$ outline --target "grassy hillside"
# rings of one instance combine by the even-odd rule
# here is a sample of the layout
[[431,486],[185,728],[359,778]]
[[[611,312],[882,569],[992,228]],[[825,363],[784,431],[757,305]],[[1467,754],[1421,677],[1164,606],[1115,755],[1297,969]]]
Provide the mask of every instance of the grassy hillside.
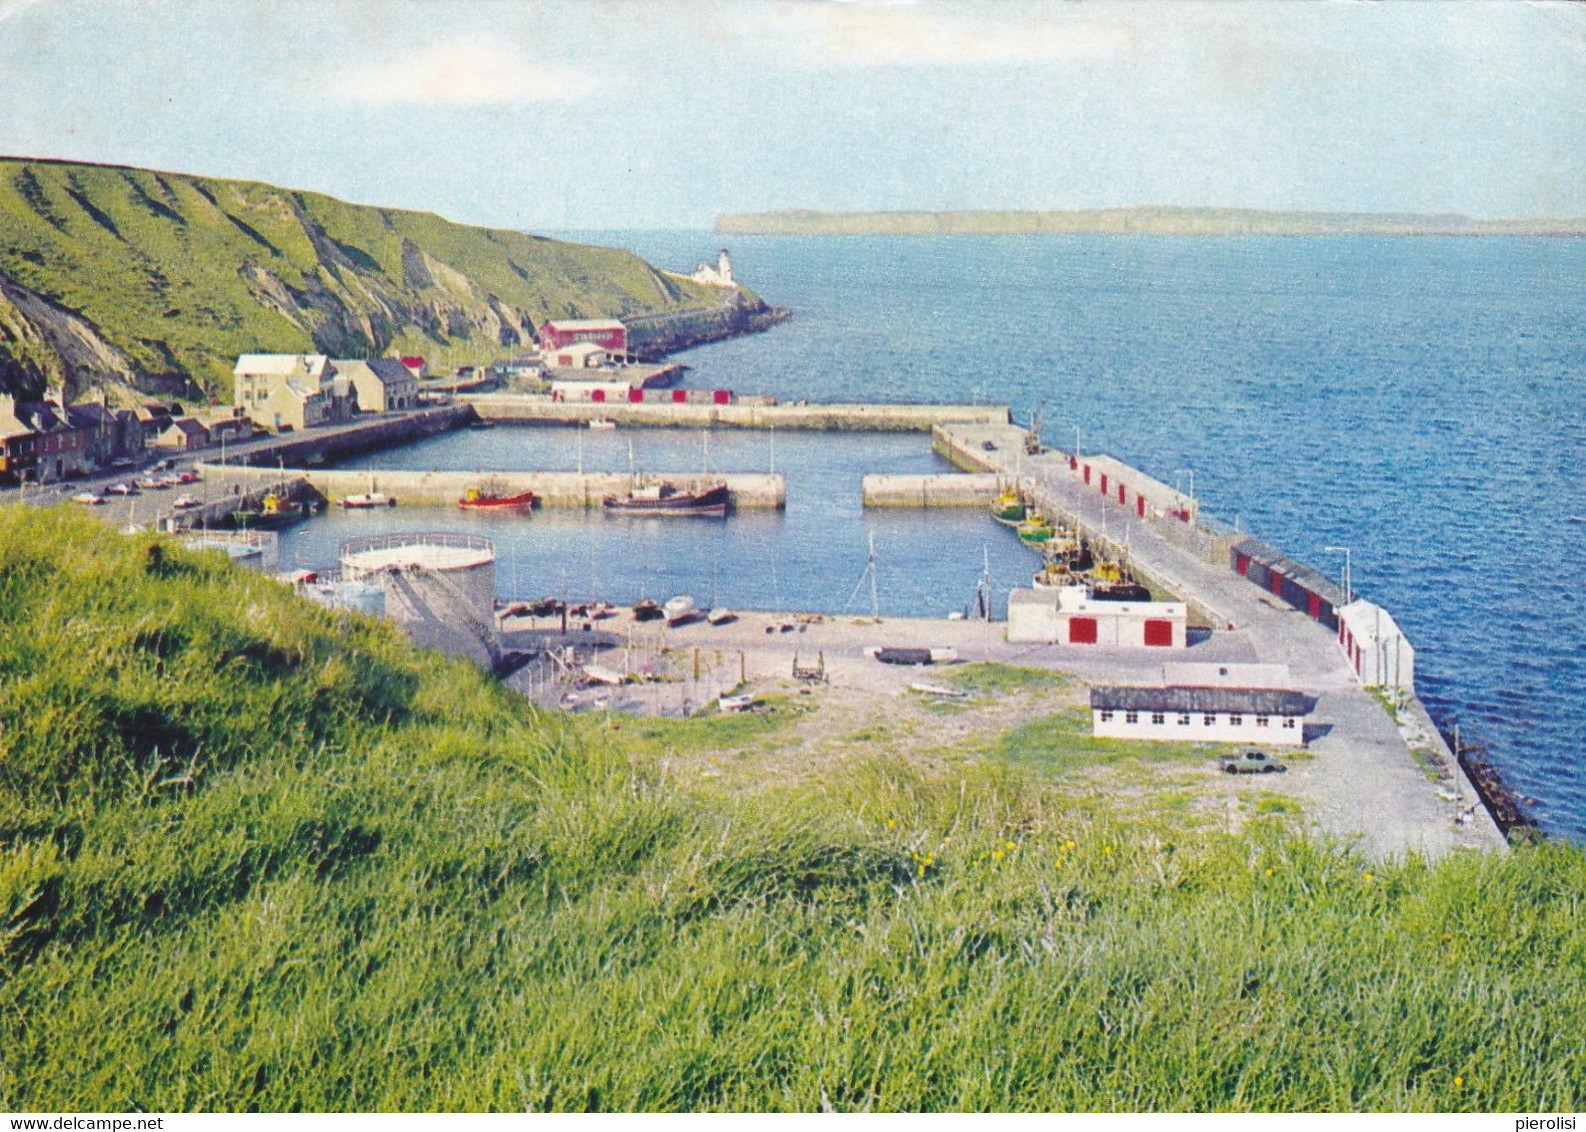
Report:
[[1046,234],[1313,236],[1330,235],[1435,235],[1586,236],[1586,218],[1515,220],[1478,220],[1454,214],[1289,212],[1252,209],[1159,207],[1055,211],[1013,210],[830,212],[803,210],[720,215],[715,228],[720,234],[837,235],[1013,235]]
[[537,714],[470,667],[412,651],[389,628],[299,604],[283,586],[141,536],[124,539],[80,515],[0,509],[0,1109],[12,1110],[501,1108],[1580,1109],[1586,1077],[1586,855],[1549,844],[1503,856],[1377,866],[1295,835],[1270,816],[1235,837],[1176,817],[1141,819],[1005,760],[919,771],[888,749],[809,785],[730,789],[673,772],[697,725],[627,728]]
[[544,318],[630,315],[720,306],[731,293],[665,274],[629,253],[456,224],[435,215],[353,205],[322,195],[259,184],[107,166],[0,158],[0,385],[35,390],[46,380],[65,381],[74,388],[106,382],[190,392],[189,381],[228,398],[231,366],[240,352],[317,350],[343,356],[415,351],[441,363],[490,361],[527,339]]

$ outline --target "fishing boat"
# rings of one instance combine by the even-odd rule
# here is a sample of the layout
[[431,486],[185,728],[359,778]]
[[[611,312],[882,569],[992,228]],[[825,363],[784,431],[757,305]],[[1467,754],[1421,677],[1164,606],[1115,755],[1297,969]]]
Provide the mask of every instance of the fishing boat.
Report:
[[1026,519],[1027,511],[1025,504],[1016,491],[1008,490],[997,496],[991,505],[991,515],[994,520],[1006,526],[1017,528],[1020,523]]
[[1016,525],[1017,535],[1021,541],[1029,545],[1038,545],[1043,544],[1052,538],[1055,532],[1053,527],[1037,515],[1033,514]]
[[308,511],[304,505],[270,492],[264,496],[258,508],[239,509],[231,514],[232,525],[239,530],[276,530],[293,524],[307,517]]
[[691,618],[695,613],[695,605],[692,596],[684,594],[676,596],[666,602],[663,609],[668,626],[675,626]]
[[396,505],[396,499],[375,491],[346,496],[338,504],[344,509],[369,509]]
[[588,428],[592,431],[606,431],[615,430],[617,426],[615,421],[609,418],[593,418],[588,423]]
[[1150,590],[1139,582],[1117,562],[1103,561],[1095,564],[1091,574],[1091,596],[1094,600],[1120,602],[1147,601],[1151,599]]
[[737,616],[732,610],[722,607],[715,607],[710,609],[706,617],[707,622],[713,626],[717,626],[735,621]]
[[635,621],[644,622],[662,619],[666,615],[660,605],[652,599],[642,598],[631,607]]
[[526,491],[508,495],[478,487],[468,487],[463,497],[458,500],[459,507],[465,510],[484,510],[503,509],[532,510],[538,502],[538,497],[533,491]]
[[687,516],[724,517],[730,500],[730,493],[726,483],[719,483],[697,492],[682,491],[669,482],[638,489],[626,496],[608,495],[603,499],[603,507],[609,513],[649,516]]

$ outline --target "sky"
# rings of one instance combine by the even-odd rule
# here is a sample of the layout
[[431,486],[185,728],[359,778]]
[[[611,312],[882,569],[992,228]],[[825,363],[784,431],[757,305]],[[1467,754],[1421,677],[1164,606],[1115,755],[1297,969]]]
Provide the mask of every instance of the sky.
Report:
[[1543,2],[1241,2],[952,0],[554,0],[542,3],[435,0],[0,0],[0,153],[117,163],[272,182],[364,203],[431,210],[458,221],[533,230],[708,227],[720,211],[1068,208],[1168,205],[1372,212],[1458,213],[1491,219],[1586,214],[1586,5]]

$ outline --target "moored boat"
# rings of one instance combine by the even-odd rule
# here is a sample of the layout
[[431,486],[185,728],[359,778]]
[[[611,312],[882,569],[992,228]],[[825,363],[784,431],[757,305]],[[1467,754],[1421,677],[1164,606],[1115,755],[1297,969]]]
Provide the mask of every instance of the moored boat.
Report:
[[588,429],[595,431],[607,431],[616,429],[617,426],[615,421],[609,418],[593,418],[588,423]]
[[458,502],[460,508],[470,510],[505,509],[532,510],[538,502],[538,496],[532,491],[528,491],[507,495],[477,487],[468,487]]
[[634,619],[641,622],[661,619],[666,615],[659,604],[652,599],[642,598],[631,607]]
[[730,501],[730,491],[725,483],[716,484],[697,492],[682,491],[669,482],[638,489],[626,496],[607,495],[603,501],[603,507],[607,512],[632,515],[723,517]]
[[1028,518],[1017,524],[1017,535],[1022,542],[1033,545],[1043,544],[1053,537],[1054,528],[1038,516],[1032,514]]
[[237,530],[275,530],[291,525],[307,517],[308,511],[304,505],[270,492],[264,496],[258,508],[240,509],[231,514],[231,523]]
[[737,615],[729,609],[722,607],[714,607],[709,610],[706,619],[711,626],[726,624],[736,620]]
[[340,500],[340,506],[344,509],[369,509],[396,505],[395,497],[390,497],[380,492],[372,491],[347,496]]
[[994,520],[1006,526],[1016,527],[1027,517],[1027,508],[1017,492],[1010,490],[1002,493],[991,504],[991,515]]

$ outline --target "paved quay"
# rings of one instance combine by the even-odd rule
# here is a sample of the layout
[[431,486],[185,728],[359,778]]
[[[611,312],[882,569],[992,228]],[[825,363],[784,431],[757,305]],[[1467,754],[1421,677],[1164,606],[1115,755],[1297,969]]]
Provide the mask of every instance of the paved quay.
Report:
[[[1318,831],[1356,841],[1364,851],[1379,858],[1417,852],[1436,857],[1458,849],[1501,849],[1507,844],[1458,765],[1435,750],[1441,743],[1411,711],[1402,728],[1356,680],[1330,630],[1235,574],[1225,555],[1217,562],[1215,545],[1193,545],[1177,518],[1143,519],[1072,472],[1067,453],[1023,454],[1023,432],[1013,427],[964,423],[938,427],[935,437],[961,464],[1015,478],[1042,510],[1122,545],[1141,573],[1190,601],[1217,626],[1210,643],[1189,648],[1182,660],[1217,659],[1224,650],[1236,648],[1255,662],[1286,664],[1297,687],[1319,697],[1314,718],[1330,728],[1309,745],[1316,757],[1296,765],[1286,777]],[[1135,661],[1132,677],[1103,658],[1084,660],[1060,646],[1037,646],[1044,652],[1063,656],[1057,666],[1089,676],[1140,682],[1159,681],[1161,656],[1153,656],[1148,666]],[[1430,760],[1445,762],[1446,777],[1434,781],[1411,754],[1411,741],[1431,746]]]

